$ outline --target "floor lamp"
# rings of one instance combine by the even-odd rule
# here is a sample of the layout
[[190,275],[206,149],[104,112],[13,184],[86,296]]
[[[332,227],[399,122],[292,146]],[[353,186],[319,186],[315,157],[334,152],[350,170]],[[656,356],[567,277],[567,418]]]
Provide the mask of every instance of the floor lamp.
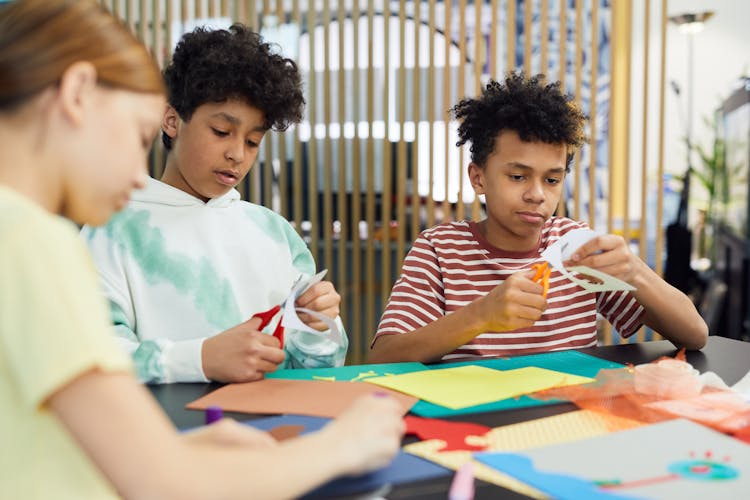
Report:
[[686,90],[687,110],[686,138],[687,152],[687,164],[688,174],[692,169],[692,136],[693,114],[693,86],[694,72],[693,68],[694,50],[694,36],[704,29],[704,23],[714,15],[714,11],[702,11],[704,12],[686,13],[680,14],[669,17],[669,21],[677,25],[680,31],[687,35],[688,43],[687,80],[685,86]]
[[679,26],[680,31],[688,35],[688,76],[686,84],[687,114],[686,140],[687,150],[687,162],[682,191],[676,220],[667,226],[666,230],[667,250],[667,258],[664,275],[666,281],[685,293],[691,293],[697,276],[691,265],[692,243],[692,233],[688,226],[688,204],[690,189],[690,179],[692,171],[692,124],[693,102],[693,36],[702,29],[704,22],[714,15],[712,11],[696,13],[685,13],[669,17],[670,21]]

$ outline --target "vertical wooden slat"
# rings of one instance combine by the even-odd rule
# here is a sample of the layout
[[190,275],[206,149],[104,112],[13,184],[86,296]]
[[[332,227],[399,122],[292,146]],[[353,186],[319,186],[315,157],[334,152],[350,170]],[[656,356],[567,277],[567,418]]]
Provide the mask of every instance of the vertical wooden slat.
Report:
[[[626,58],[628,62],[625,66],[625,80],[627,84],[625,95],[626,106],[624,121],[625,132],[624,136],[626,141],[624,152],[622,180],[621,184],[622,188],[622,200],[623,234],[628,246],[631,240],[629,219],[630,217],[629,211],[630,173],[630,100],[630,93],[632,50],[632,3],[628,4],[626,19],[627,29],[624,37],[626,52]],[[626,343],[630,340],[621,337],[621,342]]]
[[169,27],[163,24],[161,5],[163,3],[156,1],[152,1],[152,16],[153,22],[151,31],[152,51],[155,58],[160,67],[164,67],[165,62],[164,45],[164,35],[169,29]]
[[532,71],[532,14],[533,4],[532,0],[524,0],[524,70],[527,75],[531,75]]
[[598,14],[599,0],[592,0],[591,20],[592,24],[591,29],[591,51],[589,97],[590,109],[589,113],[590,117],[590,158],[588,182],[589,184],[589,208],[588,212],[589,223],[592,229],[595,229],[596,219],[596,183],[597,163],[596,159],[597,153],[597,129],[596,127],[598,66],[599,59],[598,54],[598,41],[599,36],[598,25]]
[[505,73],[515,71],[516,65],[516,6],[517,0],[508,0],[507,11],[507,22],[506,31],[507,39],[506,43],[507,51],[507,72]]
[[629,245],[631,240],[630,227],[629,201],[630,195],[630,147],[631,113],[630,92],[632,77],[631,79],[632,44],[633,25],[632,20],[632,3],[628,7],[626,16],[628,29],[625,37],[627,57],[628,64],[625,67],[625,80],[627,81],[626,104],[625,126],[627,142],[627,146],[624,152],[624,173],[622,185],[623,195],[623,232]]
[[419,191],[419,126],[421,119],[421,81],[420,52],[421,48],[420,43],[422,22],[421,21],[421,0],[414,3],[414,62],[412,94],[412,99],[413,103],[412,114],[414,126],[414,138],[412,143],[411,166],[411,202],[412,215],[411,222],[410,240],[415,239],[420,230],[421,206],[421,197]]
[[[259,31],[259,16],[257,10],[256,0],[246,0],[248,3],[248,17],[247,24],[255,31]],[[311,8],[314,10],[314,2]]]
[[[279,194],[280,208],[279,213],[288,220],[291,216],[288,209],[289,201],[289,193],[288,188],[289,184],[288,175],[289,174],[286,146],[287,136],[292,134],[288,131],[277,133],[278,137],[277,143],[278,147],[277,157],[279,162],[278,188]],[[276,13],[279,28],[286,23],[286,16],[284,4],[284,0],[276,0]],[[208,0],[213,4],[214,0]]]
[[[337,90],[338,102],[338,120],[340,131],[337,152],[338,179],[337,208],[339,224],[337,271],[337,278],[336,287],[339,294],[343,297],[348,297],[348,287],[347,264],[349,260],[347,254],[348,230],[349,224],[346,204],[347,198],[347,166],[349,162],[346,156],[344,127],[346,120],[345,109],[346,103],[345,96],[351,91],[347,90],[345,94],[346,78],[346,65],[344,49],[345,45],[345,23],[346,17],[344,2],[340,0],[338,4],[337,14],[338,26],[338,86]],[[340,312],[341,318],[345,325],[349,324],[347,308],[343,307]]]
[[246,0],[235,0],[234,4],[235,8],[235,20],[244,24],[248,24],[248,14]]
[[208,16],[209,18],[213,18],[217,17],[216,0],[208,0]]
[[309,91],[308,114],[310,125],[310,137],[308,145],[308,213],[311,224],[310,241],[310,250],[317,262],[319,256],[319,234],[318,199],[317,158],[317,139],[316,134],[317,112],[317,75],[315,34],[317,25],[317,14],[314,4],[308,4],[307,23],[309,37],[309,53],[310,67],[308,87]]
[[[641,212],[639,231],[639,257],[645,261],[647,258],[647,239],[649,222],[647,217],[648,173],[648,127],[649,117],[648,112],[649,102],[649,69],[650,61],[649,57],[650,47],[650,0],[644,0],[644,11],[643,31],[644,35],[643,46],[643,56],[644,60],[643,67],[644,74],[643,79],[643,98],[642,109],[641,182],[640,212]],[[638,330],[637,339],[640,343],[645,340],[645,328],[643,327]]]
[[180,5],[180,17],[183,24],[184,25],[190,17],[189,14],[188,0],[181,0]]
[[172,57],[172,52],[173,42],[171,26],[175,19],[173,7],[173,0],[168,0],[165,5],[165,39],[164,66],[168,65]]
[[[626,156],[625,149],[629,148],[628,140],[627,117],[629,113],[628,97],[630,92],[627,67],[630,63],[627,34],[631,29],[628,12],[631,3],[627,0],[616,0],[612,4],[612,31],[610,57],[611,66],[610,73],[610,89],[609,138],[609,158],[607,228],[608,232],[612,232],[617,211],[622,206],[620,186],[626,181],[624,176]],[[604,323],[602,330],[602,341],[606,344],[612,344],[612,326],[608,323]]]
[[[666,48],[667,38],[666,34],[667,20],[667,0],[662,0],[661,15],[660,77],[659,102],[659,132],[658,155],[659,158],[657,172],[657,206],[656,223],[657,227],[655,272],[661,276],[663,273],[663,261],[662,257],[664,248],[663,219],[663,213],[664,209],[663,204],[664,180],[664,129],[665,107],[666,69]],[[662,339],[655,331],[654,340]]]
[[[567,0],[560,0],[559,29],[559,57],[558,80],[560,83],[562,92],[566,92],[567,54]],[[567,211],[566,208],[566,190],[564,189],[557,208],[557,214],[561,216],[565,216]],[[569,183],[566,178],[566,185]]]
[[487,56],[490,62],[490,76],[497,81],[498,77],[498,67],[497,62],[498,58],[496,52],[500,52],[497,50],[498,44],[498,35],[497,31],[498,19],[498,0],[491,0],[491,25],[489,49]]
[[366,250],[366,330],[368,334],[368,340],[374,335],[375,329],[375,252],[374,239],[376,230],[375,223],[374,163],[374,139],[373,135],[374,107],[374,90],[373,86],[374,76],[374,43],[373,39],[374,27],[374,0],[368,0],[367,22],[368,28],[367,34],[368,46],[367,89],[367,153],[366,170],[367,174],[366,183],[366,216],[368,236]]
[[333,242],[332,238],[333,216],[332,191],[332,146],[330,134],[331,124],[331,88],[330,33],[331,16],[329,0],[324,0],[323,5],[323,49],[324,60],[323,83],[323,117],[325,132],[323,143],[323,224],[324,246],[324,261],[326,269],[333,269]]
[[[484,43],[484,35],[482,29],[482,12],[483,2],[475,2],[475,43],[474,66],[474,96],[480,95],[481,91],[481,79],[483,72],[483,65],[485,61],[490,56],[489,50],[483,50]],[[479,197],[475,195],[472,204],[472,220],[476,221],[481,218],[481,206]],[[483,61],[483,53],[487,54]],[[462,164],[461,168],[464,168]]]
[[[273,165],[274,161],[274,156],[273,152],[277,137],[275,133],[268,133],[263,143],[263,151],[264,155],[262,174],[262,197],[256,201],[270,209],[274,210],[272,199],[274,171]],[[271,15],[270,4],[269,0],[263,0],[261,18]]]
[[549,10],[548,0],[541,0],[540,11],[540,65],[539,72],[545,75],[549,80],[548,70],[549,72],[548,63],[548,54],[549,30],[548,32],[549,17],[548,8]]
[[450,2],[444,2],[444,22],[445,54],[442,83],[443,83],[443,104],[442,108],[444,113],[444,153],[443,157],[444,177],[444,199],[442,205],[442,213],[441,222],[452,220],[451,207],[449,200],[450,196],[450,187],[449,178],[450,166],[449,161],[451,145],[450,124],[451,116],[449,110],[451,106],[451,82],[452,76],[450,62],[450,51],[452,43],[451,34],[451,7]]
[[352,319],[349,323],[351,346],[350,352],[353,352],[352,362],[357,363],[364,362],[367,345],[362,328],[362,298],[363,294],[361,260],[361,239],[359,225],[362,219],[361,206],[361,175],[362,167],[361,144],[359,132],[360,110],[360,93],[359,30],[360,14],[359,1],[354,1],[352,11],[353,37],[353,63],[352,92],[354,97],[353,101],[352,118],[355,128],[352,149],[352,199],[351,220],[352,250],[351,285]]
[[126,0],[126,22],[130,29],[132,33],[137,33],[135,22],[136,14],[136,5],[135,7],[136,0]]
[[405,246],[406,206],[406,152],[405,131],[407,102],[406,101],[406,84],[405,77],[406,65],[405,61],[406,51],[406,38],[405,34],[406,14],[405,2],[400,2],[399,9],[399,60],[396,99],[398,112],[399,134],[397,149],[396,181],[397,199],[397,234],[396,257],[395,265],[397,272],[400,270],[403,259]]
[[[575,53],[575,97],[576,101],[580,106],[582,103],[582,65],[583,43],[582,39],[583,19],[583,0],[575,0],[576,16]],[[574,190],[573,194],[574,210],[574,219],[579,220],[581,215],[580,210],[581,176],[580,161],[581,155],[580,150],[576,153],[574,160]]]
[[[293,218],[296,229],[301,235],[302,231],[302,214],[303,210],[302,189],[302,167],[301,163],[302,151],[302,145],[300,137],[300,127],[296,125],[294,136],[293,175],[292,189],[293,193]],[[293,12],[292,16],[294,22],[299,28],[301,34],[303,31],[303,27],[301,14],[299,0],[293,0]],[[312,126],[311,120],[309,124]]]
[[392,151],[389,133],[390,116],[389,111],[390,87],[390,5],[386,2],[383,11],[384,33],[383,39],[384,47],[384,62],[383,66],[385,77],[383,87],[383,113],[384,125],[383,160],[383,182],[384,190],[382,198],[382,225],[383,231],[381,259],[382,278],[381,285],[381,302],[385,307],[391,288],[392,275],[391,256],[391,240],[390,223],[392,219]]
[[429,44],[429,54],[427,82],[427,118],[429,125],[428,139],[429,143],[428,163],[430,167],[429,172],[429,188],[427,202],[427,226],[431,227],[435,225],[435,215],[434,182],[435,182],[434,169],[435,160],[434,149],[435,95],[435,45],[434,41],[436,36],[435,23],[435,0],[429,0],[428,26]]
[[149,44],[148,32],[149,26],[149,22],[147,4],[147,0],[140,0],[139,3],[137,16],[138,22],[138,35],[141,42],[148,46]]
[[[465,84],[466,76],[465,72],[467,56],[466,51],[466,18],[465,14],[466,6],[466,0],[459,0],[459,56],[458,79],[457,98],[460,99],[464,98],[466,94]],[[458,178],[458,193],[456,219],[462,221],[465,217],[465,206],[463,193],[464,187],[463,177],[465,147],[459,147]]]
[[[152,52],[159,66],[163,68],[165,64],[166,55],[163,41],[165,33],[169,30],[168,24],[163,24],[161,9],[161,2],[154,1],[152,4],[152,16],[153,22],[151,28]],[[165,160],[165,151],[161,141],[160,133],[158,134],[152,146],[153,156],[153,160],[150,166],[150,175],[154,178],[159,179],[163,172],[163,167]]]
[[[223,17],[233,17],[229,15],[230,11],[229,6],[230,0],[220,0],[220,15]],[[237,2],[232,2],[235,3]]]

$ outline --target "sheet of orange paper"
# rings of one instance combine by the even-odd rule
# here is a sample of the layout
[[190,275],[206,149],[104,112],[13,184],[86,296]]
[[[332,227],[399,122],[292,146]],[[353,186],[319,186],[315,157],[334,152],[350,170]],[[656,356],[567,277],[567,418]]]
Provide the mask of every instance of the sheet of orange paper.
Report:
[[426,401],[453,409],[459,409],[519,396],[550,388],[592,382],[594,379],[536,367],[527,367],[510,370],[497,370],[475,365],[467,365],[452,368],[436,369],[382,377],[367,378],[365,382],[375,384],[415,396]]
[[[468,436],[465,442],[483,447],[488,451],[514,451],[574,441],[641,426],[641,422],[586,410],[579,410],[534,420],[494,428],[482,436]],[[405,445],[404,451],[431,461],[455,471],[472,458],[472,452],[463,450],[439,451],[445,447],[446,442],[437,438]],[[474,474],[476,478],[501,486],[533,498],[548,498],[539,491],[493,468],[474,460]]]
[[[344,382],[278,379],[266,379],[257,382],[230,384],[216,390],[186,405],[187,409],[201,410],[213,405],[219,406],[226,411],[256,414],[283,414],[287,413],[323,417],[336,417],[351,405],[353,400],[362,395],[370,394],[378,390],[367,384]],[[402,406],[404,415],[417,402],[417,398],[389,390],[383,390],[398,401]]]

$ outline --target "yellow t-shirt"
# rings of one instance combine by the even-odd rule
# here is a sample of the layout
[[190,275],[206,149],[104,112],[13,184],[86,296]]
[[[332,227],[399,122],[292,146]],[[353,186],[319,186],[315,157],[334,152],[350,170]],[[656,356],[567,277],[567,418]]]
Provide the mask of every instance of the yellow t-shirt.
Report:
[[93,368],[108,371],[133,371],[129,358],[114,342],[105,303],[99,292],[94,266],[73,224],[48,212],[16,192],[0,187],[0,499],[94,499],[117,497],[116,492],[56,417],[45,405],[47,398],[78,376]]

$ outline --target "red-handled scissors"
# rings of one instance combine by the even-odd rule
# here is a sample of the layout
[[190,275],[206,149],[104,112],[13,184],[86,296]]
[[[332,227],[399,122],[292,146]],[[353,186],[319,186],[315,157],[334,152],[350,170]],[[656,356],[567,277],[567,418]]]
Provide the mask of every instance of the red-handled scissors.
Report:
[[[259,318],[261,322],[259,329],[261,330],[270,324],[272,320],[281,309],[281,304],[278,304],[266,311],[253,314],[252,318]],[[284,328],[282,325],[282,320],[280,319],[272,335],[278,339],[280,343],[280,346],[283,350],[284,344]]]

